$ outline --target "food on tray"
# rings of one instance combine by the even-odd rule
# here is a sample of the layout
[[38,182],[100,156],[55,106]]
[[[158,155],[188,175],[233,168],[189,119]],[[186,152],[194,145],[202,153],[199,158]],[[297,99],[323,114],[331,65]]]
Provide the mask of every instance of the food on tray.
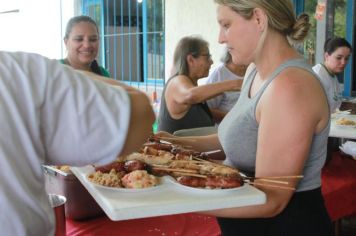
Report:
[[158,179],[154,176],[147,173],[146,169],[148,168],[147,164],[138,160],[120,161],[119,160],[114,162],[107,165],[95,167],[95,172],[88,175],[88,180],[94,183],[101,185],[110,187],[127,188],[145,188],[154,186],[158,184]]
[[195,187],[213,189],[223,189],[234,188],[239,187],[243,185],[243,181],[241,177],[237,176],[207,176],[206,178],[202,178],[191,176],[182,176],[177,178],[177,181],[181,184],[186,185],[184,186]]
[[206,156],[198,152],[167,143],[162,143],[158,140],[149,140],[149,142],[145,143],[140,151],[136,152],[124,157],[120,157],[117,161],[104,166],[99,166],[95,167],[95,173],[88,175],[88,179],[92,182],[102,185],[112,187],[135,188],[145,188],[154,186],[158,184],[158,176],[169,175],[176,179],[178,183],[189,186],[203,188],[216,189],[235,188],[244,184],[238,170],[231,167],[215,163],[205,160]]
[[56,166],[54,167],[61,171],[68,173],[71,173],[70,168],[70,166],[66,165],[62,165],[60,166]]
[[345,118],[341,118],[337,120],[336,119],[336,124],[339,125],[354,126],[356,126],[356,121],[350,120]]
[[156,186],[158,183],[158,178],[150,174],[148,174],[146,170],[135,170],[125,175],[121,180],[124,187],[129,188],[146,188]]
[[219,164],[204,160],[198,160],[177,160],[171,161],[168,165],[164,166],[155,165],[151,168],[155,171],[164,171],[176,179],[178,183],[188,186],[192,187],[213,189],[217,189],[234,188],[239,187],[243,185],[243,178],[240,176],[239,171],[231,167]]
[[165,164],[171,161],[174,157],[171,153],[163,151],[161,151],[155,155],[143,152],[144,153],[140,153],[136,152],[131,154],[127,156],[122,158],[124,160],[139,160],[145,163],[150,164]]
[[162,141],[155,137],[150,137],[147,142],[142,146],[146,147],[150,147],[157,150],[163,150],[171,153],[175,155],[175,159],[191,159],[194,157],[196,158],[207,159],[207,156],[203,153],[192,150],[182,146],[171,144],[167,142],[162,143]]
[[113,169],[108,173],[103,173],[100,171],[96,171],[88,176],[88,180],[94,183],[105,186],[112,187],[123,187],[122,183],[121,182],[121,178],[123,177],[123,173],[122,172],[118,172],[114,169]]
[[206,159],[205,155],[198,152],[180,147],[176,145],[154,142],[148,142],[143,145],[143,148],[139,152],[135,152],[125,157],[121,157],[122,160],[139,160],[145,163],[150,164],[157,164],[161,165],[170,163],[173,160],[191,160],[194,158],[199,158]]
[[115,162],[102,166],[97,166],[95,167],[95,171],[104,173],[108,173],[113,169],[118,172],[124,172],[125,170],[125,163],[120,161],[115,161]]

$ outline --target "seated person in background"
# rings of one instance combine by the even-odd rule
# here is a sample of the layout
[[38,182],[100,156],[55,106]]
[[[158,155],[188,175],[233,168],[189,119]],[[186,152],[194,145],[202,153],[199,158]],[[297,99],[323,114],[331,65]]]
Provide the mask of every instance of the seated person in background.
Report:
[[90,164],[106,164],[115,160],[119,154],[125,155],[137,150],[150,135],[154,116],[148,97],[142,92],[111,79],[107,79],[89,72],[79,72],[70,67],[64,67],[55,60],[51,60],[35,54],[0,52],[0,121],[6,125],[1,127],[0,148],[0,204],[4,213],[0,213],[1,235],[21,236],[26,235],[54,235],[55,229],[55,216],[46,192],[44,175],[42,165],[59,165],[68,164],[74,166],[82,166]]
[[[229,52],[227,50],[222,58],[222,62],[209,76],[206,84],[211,84],[227,80],[243,80],[244,76],[247,66],[243,65],[237,65],[232,62],[232,58]],[[208,100],[207,103],[212,113],[214,119],[216,123],[220,123],[220,122],[231,108],[235,105],[239,97],[240,93],[239,91],[229,91]]]
[[65,45],[68,52],[67,58],[61,59],[61,63],[69,65],[76,69],[81,70],[89,71],[106,77],[110,77],[109,72],[104,68],[98,65],[98,63],[95,58],[97,57],[99,45],[99,31],[96,23],[93,19],[88,16],[81,15],[71,18],[67,24],[65,33],[64,40]]
[[230,80],[206,85],[198,86],[198,80],[207,76],[210,68],[213,63],[209,52],[208,43],[203,39],[199,37],[189,36],[181,39],[176,48],[174,54],[174,64],[171,78],[167,82],[163,91],[161,99],[161,105],[158,120],[158,130],[172,133],[178,130],[196,128],[201,127],[214,126],[215,123],[211,113],[205,101],[226,91],[236,91],[241,89],[242,80]]
[[319,75],[319,77],[328,97],[328,101],[330,109],[330,113],[334,113],[340,106],[342,102],[342,89],[339,83],[336,75],[343,72],[348,61],[352,50],[351,45],[343,38],[336,38],[328,39],[324,45],[324,62],[316,65],[313,68],[314,72]]

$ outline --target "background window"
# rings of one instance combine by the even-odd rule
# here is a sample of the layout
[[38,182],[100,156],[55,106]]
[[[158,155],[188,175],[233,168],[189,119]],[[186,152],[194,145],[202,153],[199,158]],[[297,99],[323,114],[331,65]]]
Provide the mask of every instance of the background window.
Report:
[[147,85],[164,85],[164,0],[147,0],[143,1],[133,0],[83,0],[83,14],[91,16],[100,25],[101,43],[100,54],[98,59],[109,71],[112,77],[116,79],[131,83],[138,83],[138,86],[143,83]]

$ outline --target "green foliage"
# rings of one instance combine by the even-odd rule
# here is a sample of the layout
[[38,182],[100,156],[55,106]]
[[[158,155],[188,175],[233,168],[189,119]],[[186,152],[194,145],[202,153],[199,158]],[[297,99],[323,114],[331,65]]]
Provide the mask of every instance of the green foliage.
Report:
[[[305,0],[305,6],[304,4],[305,10],[304,10],[310,17],[310,22],[312,26],[309,33],[304,45],[304,53],[307,55],[309,51],[313,51],[315,50],[316,42],[316,29],[317,21],[314,17],[315,12],[318,1],[316,0]],[[334,1],[335,6],[334,25],[334,30],[333,34],[334,36],[345,37],[346,35],[346,10],[347,0],[328,0],[328,2]],[[326,15],[323,16],[326,17]]]
[[335,0],[335,9],[334,28],[334,35],[337,36],[342,37],[346,37],[346,0]]

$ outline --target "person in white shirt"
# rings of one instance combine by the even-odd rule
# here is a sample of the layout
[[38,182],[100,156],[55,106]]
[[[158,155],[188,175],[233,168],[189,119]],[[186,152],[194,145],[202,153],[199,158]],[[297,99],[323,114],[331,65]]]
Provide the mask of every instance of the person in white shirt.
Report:
[[[209,84],[230,80],[243,80],[247,67],[248,66],[242,65],[238,65],[232,62],[231,54],[227,51],[226,51],[222,59],[222,63],[217,67],[213,71],[209,76],[206,83]],[[208,100],[207,103],[212,113],[214,119],[216,123],[220,123],[220,122],[224,117],[232,108],[236,103],[240,95],[240,91],[227,91],[219,95]]]
[[6,52],[0,51],[0,120],[1,124],[0,147],[0,203],[1,207],[0,220],[1,235],[24,236],[54,235],[55,227],[55,218],[46,193],[44,175],[42,168],[42,164],[55,165],[69,164],[75,166],[81,166],[89,164],[106,164],[114,161],[119,154],[128,154],[138,149],[150,134],[154,116],[148,97],[144,93],[115,81],[87,72],[79,72],[68,66],[63,66],[56,60],[51,60],[39,55],[20,52]]
[[342,88],[338,80],[337,75],[343,72],[346,66],[350,56],[352,48],[349,42],[343,38],[337,37],[335,38],[331,38],[326,41],[324,45],[324,62],[316,65],[313,68],[314,72],[318,75],[323,86],[326,92],[328,97],[328,101],[330,109],[330,113],[334,113],[340,106],[342,102]]

